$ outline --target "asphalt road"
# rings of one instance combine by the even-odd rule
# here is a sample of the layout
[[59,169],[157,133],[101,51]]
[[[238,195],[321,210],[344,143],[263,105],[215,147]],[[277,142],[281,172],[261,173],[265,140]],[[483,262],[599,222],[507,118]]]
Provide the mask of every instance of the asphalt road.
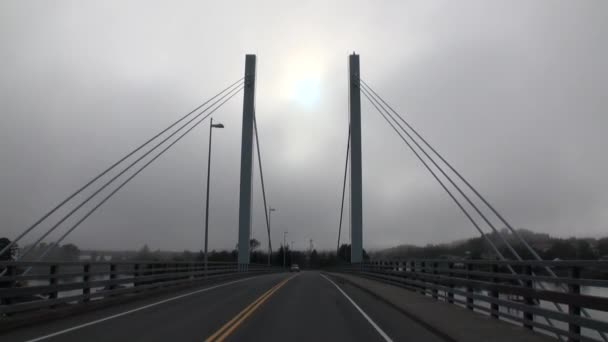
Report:
[[442,341],[440,338],[391,307],[357,288],[326,278],[318,272],[302,272],[293,274],[274,274],[199,288],[104,309],[14,331],[0,335],[0,341],[147,341],[270,341]]

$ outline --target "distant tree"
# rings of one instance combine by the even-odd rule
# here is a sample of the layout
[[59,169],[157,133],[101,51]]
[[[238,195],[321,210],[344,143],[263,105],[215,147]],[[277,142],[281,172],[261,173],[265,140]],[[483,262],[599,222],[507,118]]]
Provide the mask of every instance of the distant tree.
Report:
[[606,237],[598,240],[597,246],[598,252],[600,257],[608,256],[608,237]]
[[576,253],[577,259],[582,260],[592,260],[597,259],[597,255],[595,254],[588,241],[582,240],[578,240],[576,243]]
[[257,239],[253,238],[254,239],[250,239],[249,246],[250,244],[250,249],[251,251],[255,251],[260,245],[260,243]]
[[195,257],[194,253],[193,253],[188,250],[185,250],[181,253],[182,254],[173,258],[177,261],[191,261],[195,259]]
[[551,259],[559,258],[560,259],[577,259],[577,249],[572,242],[573,241],[559,239],[555,241],[551,247],[548,250],[546,254]]
[[313,249],[310,255],[310,267],[312,268],[316,268],[320,267],[320,258],[318,252],[317,253],[316,249]]
[[153,256],[147,244],[144,244],[144,245],[138,252],[136,256],[136,259],[139,260],[149,260],[153,259]]
[[350,262],[351,252],[351,248],[350,244],[342,244],[339,248],[337,257],[343,261],[348,262]]
[[62,260],[64,260],[75,261],[79,259],[80,254],[80,250],[76,245],[72,244],[67,244],[60,247],[60,256]]

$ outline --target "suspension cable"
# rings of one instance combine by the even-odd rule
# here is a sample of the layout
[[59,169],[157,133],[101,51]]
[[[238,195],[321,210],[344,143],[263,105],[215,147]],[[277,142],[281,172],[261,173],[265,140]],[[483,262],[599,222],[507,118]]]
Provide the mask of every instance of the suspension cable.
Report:
[[2,255],[25,236],[72,199],[124,161],[139,151],[160,136],[188,117],[213,100],[243,80],[244,78],[240,79],[224,89],[208,100],[194,109],[148,140],[132,151],[127,154],[88,182],[66,198],[52,209],[45,214],[34,223],[26,229],[1,250],[0,251],[0,255]]
[[265,186],[263,174],[260,147],[258,132],[256,114],[254,109],[254,116],[253,116],[255,136],[258,161],[262,191],[264,207],[266,222],[268,236],[269,252],[268,259],[270,265],[270,261],[272,252],[271,238],[270,231],[270,224],[268,214],[267,202],[266,197]]
[[[384,107],[377,99],[375,99],[372,94],[372,98],[393,120],[418,148],[433,164],[452,185],[469,204],[486,223],[492,230],[502,241],[507,247],[513,255],[517,260],[523,260],[521,257],[503,235],[498,232],[498,231],[488,218],[483,213],[478,207],[464,192],[444,170],[437,163],[420,145],[401,125]],[[365,90],[365,88],[363,87],[360,89]]]
[[157,154],[152,159],[147,162],[109,194],[99,203],[94,207],[88,211],[86,215],[79,220],[64,233],[58,240],[53,243],[39,256],[37,261],[41,261],[53,248],[57,246],[72,232],[94,212],[135,177],[151,164],[172,147],[185,136],[221,107],[228,101],[244,88],[244,86],[240,86],[237,91],[233,93],[205,116],[196,122],[176,139]]
[[477,223],[454,195],[447,187],[444,183],[426,162],[418,153],[413,147],[405,138],[388,118],[380,109],[370,98],[366,91],[361,87],[362,93],[370,102],[387,122],[422,163],[457,205],[463,213],[465,215],[478,231],[488,242],[496,254],[502,259],[505,257],[502,254],[494,244],[487,236],[480,227]]
[[366,87],[400,119],[423,143],[447,166],[452,170],[457,177],[461,179],[464,183],[496,216],[499,220],[503,222],[506,226],[522,243],[531,254],[538,260],[543,260],[538,254],[498,211],[487,201],[485,197],[478,192],[476,188],[471,185],[463,175],[459,172],[435,149],[415,129],[381,97],[368,85],[365,81],[361,80],[362,84]]
[[[365,88],[370,91],[385,105],[436,155],[446,165],[454,172],[457,176],[496,216],[502,222],[506,225],[506,226],[531,254],[537,260],[542,261],[543,259],[538,254],[528,243],[491,204],[487,201],[485,197],[479,193],[475,187],[467,181],[465,177],[459,172],[435,149],[412,126],[363,80],[359,79]],[[551,277],[555,278],[559,277],[550,267],[545,265],[543,268]],[[608,337],[605,333],[598,331],[603,341],[608,342]],[[513,253],[514,250],[502,235],[498,234],[501,239],[504,241]],[[581,311],[585,317],[591,317],[588,311],[583,307]],[[564,309],[556,303],[554,303],[559,312],[564,312]],[[566,284],[560,282],[560,287],[564,290],[568,291]],[[544,290],[546,287],[540,282],[539,287]],[[423,150],[409,134],[411,140],[415,142],[420,149]],[[520,261],[521,259],[518,254],[514,254]],[[405,133],[407,131],[401,126],[400,126]],[[431,161],[431,157],[427,155]]]
[[[68,213],[58,222],[53,226],[44,234],[34,242],[34,244],[21,255],[20,258],[24,257],[32,251],[36,246],[39,243],[82,207],[117,179],[159,147],[182,130],[191,123],[206,112],[215,105],[226,97],[231,98],[242,89],[242,86],[233,90],[232,90],[221,97],[208,107],[204,109],[187,122],[161,141],[148,151],[130,164],[119,173],[109,180],[101,187],[83,201]],[[203,119],[207,118],[210,114],[209,112]]]
[[[481,234],[488,242],[492,247],[493,251],[494,250],[501,260],[506,260],[489,238],[482,232],[478,229],[477,229]],[[404,131],[413,142],[416,143],[416,142],[405,130],[401,125],[399,125],[395,118],[391,116],[389,112],[380,104],[380,105],[387,115],[389,115],[393,121],[398,124],[400,128]],[[406,143],[410,148],[423,163],[423,164],[428,167],[426,168],[433,173],[426,164],[414,150],[412,146],[408,143],[406,141]],[[427,154],[425,152],[425,154],[443,174],[449,179],[449,178],[436,163],[434,163],[432,158]],[[365,96],[371,101],[370,97],[368,95],[372,96],[371,95],[366,89],[362,88],[359,89],[363,90]],[[510,266],[512,265],[507,265],[508,270],[513,274],[517,275],[516,271]],[[553,303],[554,305],[560,312],[564,312],[562,307],[556,303]],[[405,141],[404,137],[400,135],[397,131],[395,126],[390,122],[388,123],[391,124],[391,125],[404,141]],[[545,319],[550,326],[554,326],[553,322],[551,321],[547,318],[545,318]],[[372,103],[376,109],[380,112],[380,110],[373,101]],[[540,284],[538,285],[542,288],[540,289],[545,289],[544,285]],[[424,152],[424,150],[417,144],[416,144],[419,148],[420,149]],[[458,189],[457,185],[452,182],[451,183]],[[461,208],[462,211],[463,209],[462,205],[457,205]],[[440,183],[441,185],[441,181],[436,177],[435,177]],[[558,338],[562,340],[561,336],[558,335]],[[466,216],[470,218],[470,216],[469,215],[465,213]],[[387,119],[383,114],[383,118]],[[520,284],[524,284],[520,281],[519,280]],[[444,190],[446,190],[447,192],[447,190],[444,186]],[[451,197],[455,200],[455,199],[452,195]],[[523,260],[520,257],[519,260]],[[504,239],[502,240],[506,242]],[[473,203],[468,202],[471,204]],[[478,228],[477,225],[476,228]]]
[[350,141],[351,131],[349,123],[348,134],[347,143],[345,169],[344,174],[342,194],[339,223],[338,239],[337,246],[337,256],[339,253],[341,233],[341,230],[343,219],[344,203],[347,177],[349,157],[350,147]]
[[[416,156],[439,183],[461,210],[491,247],[494,252],[496,253],[500,260],[507,260],[487,235],[483,232],[479,226],[452,193],[438,177],[430,167],[415,150],[412,146],[397,129],[393,124],[370,98],[367,92],[362,88],[360,88],[364,95],[382,116]],[[516,271],[512,267],[511,265],[507,265],[507,268],[512,274],[517,275]],[[554,326],[553,322],[545,317],[545,319],[550,326]],[[561,311],[561,307],[556,303],[553,304]],[[561,336],[556,334],[559,339],[562,340]],[[519,280],[520,284],[524,283],[520,280]]]

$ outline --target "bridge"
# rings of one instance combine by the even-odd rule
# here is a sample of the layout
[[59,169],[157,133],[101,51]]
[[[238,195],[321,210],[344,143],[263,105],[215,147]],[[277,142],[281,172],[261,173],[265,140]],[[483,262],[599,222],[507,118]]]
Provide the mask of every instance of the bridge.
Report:
[[[581,290],[586,286],[608,288],[608,261],[544,261],[501,213],[376,90],[361,77],[359,56],[353,53],[349,58],[349,121],[340,215],[338,221],[337,246],[340,250],[347,183],[350,187],[350,254],[345,262],[323,268],[291,272],[286,262],[275,264],[271,259],[279,254],[285,261],[288,245],[285,240],[278,252],[272,249],[270,215],[273,210],[267,203],[255,106],[256,78],[256,55],[246,55],[244,77],[234,82],[118,160],[63,200],[2,248],[0,255],[10,255],[10,260],[0,261],[0,336],[3,341],[128,341],[132,340],[281,341],[287,340],[412,341],[608,341],[608,298]],[[208,259],[209,184],[212,132],[224,126],[209,119],[209,158],[207,177],[204,260],[197,262],[95,260],[67,262],[45,260],[65,239],[126,185],[242,91],[243,98],[239,206],[238,251],[235,260],[222,262]],[[361,98],[369,102],[448,195],[493,253],[492,257],[476,260],[433,259],[385,260],[367,259],[364,254],[363,234],[362,147]],[[257,157],[268,240],[267,262],[251,262],[252,176]],[[57,230],[63,232],[32,260],[35,249]],[[497,230],[504,226],[519,242],[515,246]],[[35,242],[17,253],[15,245],[28,238]],[[42,232],[40,228],[50,222],[50,228]]]

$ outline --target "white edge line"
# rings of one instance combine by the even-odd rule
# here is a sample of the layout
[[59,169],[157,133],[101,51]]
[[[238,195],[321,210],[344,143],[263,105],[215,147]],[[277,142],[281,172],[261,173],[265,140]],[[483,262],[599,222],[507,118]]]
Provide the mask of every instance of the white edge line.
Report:
[[356,304],[353,299],[350,298],[338,285],[326,276],[323,274],[319,274],[323,277],[337,288],[342,294],[361,314],[387,342],[393,342],[393,341],[375,322]]
[[230,285],[252,279],[253,277],[249,277],[247,278],[241,279],[234,281],[213,286],[191,292],[174,297],[163,300],[143,306],[120,313],[106,317],[86,323],[62,330],[26,341],[27,342],[34,342],[39,341],[60,335],[89,326],[93,325],[109,320],[130,314],[139,311],[162,304],[199,293],[209,291],[218,288]]

